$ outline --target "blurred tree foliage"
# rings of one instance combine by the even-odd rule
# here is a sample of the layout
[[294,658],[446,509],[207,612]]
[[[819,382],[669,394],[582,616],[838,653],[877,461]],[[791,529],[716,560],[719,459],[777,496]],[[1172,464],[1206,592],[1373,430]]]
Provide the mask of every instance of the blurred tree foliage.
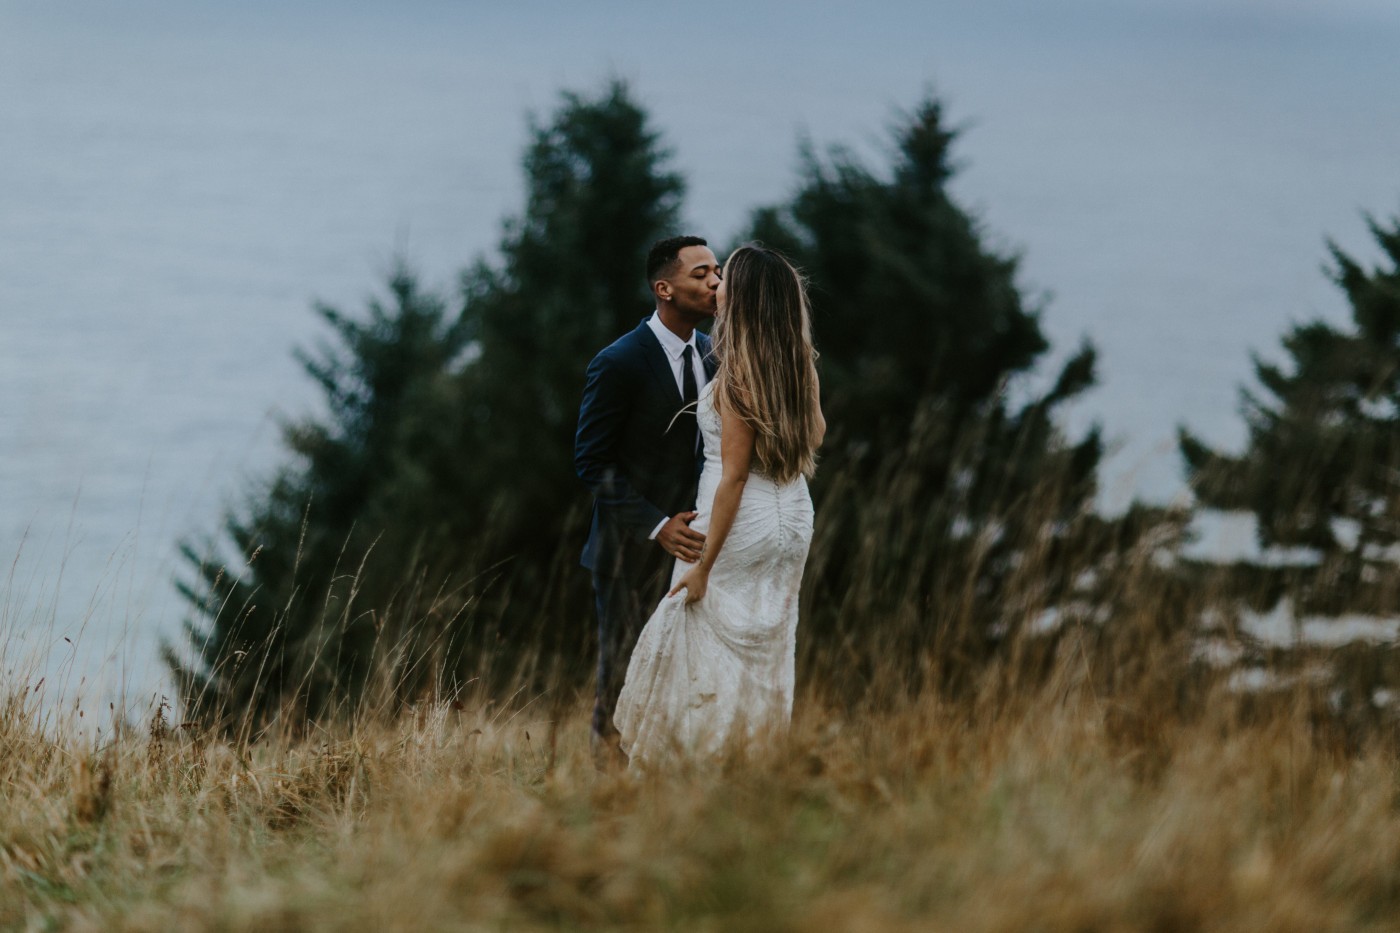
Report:
[[[524,213],[505,222],[497,261],[480,260],[462,276],[460,312],[453,314],[402,268],[390,276],[391,303],[372,302],[364,321],[321,307],[337,341],[300,358],[327,396],[329,418],[286,425],[283,438],[295,461],[226,519],[225,537],[183,547],[196,578],[179,586],[193,611],[185,626],[193,657],[167,645],[165,653],[190,714],[211,721],[265,721],[284,711],[294,723],[324,715],[346,700],[394,704],[436,687],[439,671],[460,682],[493,671],[529,677],[519,666],[545,657],[586,656],[588,579],[576,569],[588,502],[572,473],[572,442],[584,369],[594,352],[637,324],[651,306],[641,272],[650,243],[674,230],[684,187],[646,116],[619,82],[593,99],[567,93],[546,125],[531,124]],[[217,557],[229,545],[241,560],[226,566]],[[571,650],[537,652],[565,641]]]
[[1231,588],[1259,608],[1271,608],[1285,593],[1295,599],[1301,613],[1335,615],[1349,611],[1391,614],[1400,608],[1395,548],[1400,542],[1400,218],[1389,229],[1369,219],[1371,232],[1392,266],[1368,271],[1334,244],[1328,244],[1335,266],[1328,271],[1351,305],[1352,327],[1344,330],[1318,320],[1292,328],[1281,340],[1291,364],[1283,368],[1256,357],[1253,363],[1260,390],[1241,389],[1241,410],[1250,434],[1246,449],[1238,457],[1215,451],[1182,427],[1179,447],[1199,502],[1208,509],[1251,512],[1257,519],[1258,545],[1265,550],[1294,549],[1295,560],[1239,563],[1230,574]]
[[894,126],[888,169],[878,174],[841,147],[820,156],[804,145],[800,186],[788,203],[755,211],[750,236],[789,254],[809,274],[825,407],[830,428],[815,491],[819,527],[806,580],[811,608],[803,622],[819,639],[837,637],[854,648],[888,638],[948,687],[957,687],[1027,623],[1101,620],[1111,613],[1121,579],[1107,570],[1177,541],[1183,528],[1162,510],[1136,506],[1120,518],[1105,519],[1091,511],[1102,444],[1097,428],[1071,442],[1054,425],[1055,410],[1094,384],[1095,351],[1087,341],[1070,357],[1046,392],[1013,405],[1007,386],[1030,372],[1050,347],[1038,324],[1039,308],[1028,303],[1017,283],[1018,259],[991,249],[979,224],[949,194],[955,131],[946,126],[939,102],[929,97]]
[[[1216,451],[1182,427],[1178,444],[1199,503],[1204,509],[1253,513],[1256,523],[1259,557],[1224,564],[1185,560],[1182,570],[1195,578],[1198,590],[1215,594],[1218,611],[1207,626],[1227,633],[1243,648],[1236,665],[1268,670],[1271,683],[1306,686],[1316,715],[1344,725],[1349,741],[1359,742],[1383,727],[1393,741],[1400,723],[1393,698],[1400,687],[1400,648],[1391,641],[1372,645],[1346,629],[1357,615],[1392,617],[1400,610],[1400,303],[1400,217],[1385,226],[1368,217],[1369,228],[1389,265],[1369,270],[1329,241],[1332,266],[1326,271],[1349,301],[1352,323],[1345,329],[1317,320],[1294,327],[1281,340],[1290,363],[1282,367],[1254,357],[1257,388],[1241,388],[1241,411],[1248,429],[1248,444],[1239,456]],[[1242,610],[1269,612],[1282,604],[1295,621],[1305,617],[1333,620],[1337,637],[1301,638],[1282,645],[1259,640],[1237,625]]]
[[[564,664],[581,682],[587,675],[592,612],[588,576],[577,568],[589,502],[570,465],[583,371],[592,354],[635,325],[652,305],[640,271],[651,242],[676,231],[683,186],[642,111],[618,83],[594,99],[567,94],[547,124],[531,126],[524,212],[505,224],[498,260],[480,260],[463,275],[459,314],[400,269],[389,280],[390,303],[373,302],[363,320],[320,308],[336,339],[301,361],[327,394],[328,418],[287,425],[284,437],[296,460],[228,518],[223,536],[184,550],[197,575],[181,588],[192,610],[186,629],[192,653],[166,648],[187,709],[208,721],[265,721],[284,711],[293,723],[325,715],[343,702],[395,704],[481,676],[528,685],[544,663]],[[787,253],[810,273],[829,433],[816,486],[818,525],[805,587],[804,645],[828,649],[854,692],[879,687],[870,659],[896,652],[946,686],[963,684],[1021,629],[1055,607],[1062,619],[1098,624],[1122,595],[1117,567],[1149,555],[1179,528],[1150,508],[1105,520],[1090,509],[1102,446],[1096,429],[1071,442],[1055,428],[1054,414],[1093,382],[1094,350],[1082,345],[1044,393],[1013,404],[1007,383],[1032,371],[1049,346],[1016,282],[1017,260],[988,248],[978,224],[948,196],[952,134],[930,98],[896,127],[889,171],[878,175],[838,148],[823,159],[806,150],[800,186],[789,203],[755,212],[751,233]],[[216,556],[229,546],[240,559],[226,566]]]

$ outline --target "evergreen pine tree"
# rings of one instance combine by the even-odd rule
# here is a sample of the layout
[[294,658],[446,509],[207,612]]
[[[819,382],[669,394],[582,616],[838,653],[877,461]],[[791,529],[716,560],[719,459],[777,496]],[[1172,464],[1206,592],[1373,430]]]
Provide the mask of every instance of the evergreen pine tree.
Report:
[[1291,363],[1284,368],[1255,357],[1254,366],[1259,390],[1241,389],[1241,410],[1250,434],[1244,452],[1236,457],[1212,449],[1183,427],[1180,432],[1180,449],[1197,499],[1207,509],[1251,512],[1256,518],[1259,547],[1276,555],[1303,548],[1305,558],[1243,562],[1230,570],[1228,587],[1258,609],[1271,608],[1284,594],[1294,599],[1297,613],[1334,616],[1344,612],[1393,613],[1400,609],[1400,577],[1396,573],[1396,545],[1400,543],[1400,218],[1387,228],[1370,219],[1368,226],[1391,266],[1368,271],[1334,244],[1328,244],[1335,266],[1328,271],[1351,305],[1352,326],[1344,330],[1318,320],[1292,328],[1281,341]]
[[[328,714],[340,701],[397,703],[435,686],[439,673],[460,682],[508,661],[518,676],[550,639],[572,645],[568,657],[586,658],[587,577],[576,568],[588,502],[571,466],[572,437],[586,363],[597,350],[636,324],[651,306],[641,272],[650,243],[674,232],[683,187],[647,118],[620,82],[593,98],[567,93],[547,124],[534,126],[523,162],[527,192],[524,212],[505,223],[497,261],[481,259],[463,275],[461,313],[449,321],[442,303],[401,270],[391,278],[392,306],[372,304],[365,322],[321,308],[339,342],[301,360],[326,394],[330,419],[287,425],[283,438],[295,461],[226,521],[225,537],[184,551],[197,576],[180,587],[192,611],[186,626],[194,660],[167,646],[166,655],[191,714],[213,721],[263,721],[289,710],[294,721]],[[215,555],[230,546],[240,559],[225,565]]]
[[819,527],[808,572],[808,630],[855,645],[895,637],[926,670],[929,659],[946,685],[960,684],[1014,632],[1051,606],[1102,616],[1108,592],[1094,589],[1083,570],[1116,560],[1163,527],[1161,511],[1137,507],[1115,521],[1100,519],[1091,509],[1102,446],[1097,428],[1071,443],[1054,425],[1055,410],[1093,384],[1095,352],[1087,342],[1066,362],[1049,391],[1018,406],[1009,401],[1008,382],[1029,372],[1049,346],[1017,282],[1017,258],[989,248],[979,224],[948,193],[954,132],[945,126],[940,104],[930,97],[896,125],[888,171],[874,173],[847,151],[835,147],[824,160],[805,145],[801,183],[791,202],[754,213],[751,236],[788,254],[809,273],[824,403],[830,428],[815,491]]
[[[297,355],[306,371],[323,389],[329,417],[326,423],[311,419],[284,425],[282,439],[297,461],[280,471],[225,520],[225,539],[182,544],[183,555],[196,570],[196,580],[176,584],[193,612],[184,627],[195,656],[190,663],[168,645],[164,652],[191,717],[238,722],[250,713],[263,717],[286,706],[296,717],[322,715],[332,703],[363,693],[376,649],[386,638],[403,649],[421,633],[395,629],[403,618],[385,616],[417,607],[418,593],[403,593],[403,573],[414,566],[416,554],[429,542],[422,476],[415,464],[416,453],[439,444],[438,427],[456,407],[450,370],[465,346],[464,327],[447,323],[445,303],[422,289],[412,274],[401,266],[389,276],[390,305],[372,299],[363,321],[321,304],[317,309],[339,342]],[[241,557],[227,566],[215,557],[228,547]]]

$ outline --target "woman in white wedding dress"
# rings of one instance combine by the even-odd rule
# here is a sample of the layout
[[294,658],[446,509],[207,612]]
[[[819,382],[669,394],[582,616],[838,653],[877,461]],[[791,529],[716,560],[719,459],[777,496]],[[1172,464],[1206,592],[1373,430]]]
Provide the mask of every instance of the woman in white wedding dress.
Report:
[[719,288],[714,348],[719,365],[714,379],[699,396],[697,414],[705,455],[697,497],[698,516],[691,525],[708,536],[698,564],[676,563],[670,591],[647,622],[633,651],[614,717],[633,768],[657,763],[674,754],[703,755],[756,735],[785,730],[791,715],[800,581],[812,537],[813,511],[807,485],[824,432],[807,300],[801,275],[779,253],[754,245],[739,248],[727,261]]

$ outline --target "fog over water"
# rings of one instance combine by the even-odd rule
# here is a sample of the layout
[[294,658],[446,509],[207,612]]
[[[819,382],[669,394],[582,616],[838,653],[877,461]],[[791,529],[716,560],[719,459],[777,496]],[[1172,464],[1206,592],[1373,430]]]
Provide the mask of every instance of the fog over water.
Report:
[[11,570],[0,603],[0,643],[9,667],[20,652],[58,645],[78,678],[106,657],[124,661],[131,691],[160,689],[155,640],[179,633],[177,539],[215,529],[220,511],[279,463],[276,418],[316,411],[316,391],[290,353],[325,336],[309,306],[316,299],[358,310],[399,253],[444,291],[464,265],[497,242],[502,217],[519,209],[527,111],[547,117],[561,89],[595,92],[612,74],[629,80],[691,184],[685,210],[693,228],[723,245],[738,233],[750,208],[780,199],[794,186],[799,138],[849,145],[877,165],[892,116],[933,88],[962,127],[955,193],[980,215],[994,244],[1023,254],[1023,285],[1044,298],[1043,326],[1054,345],[1045,373],[1086,335],[1100,348],[1100,386],[1066,415],[1071,434],[1098,420],[1118,448],[1104,469],[1103,507],[1120,509],[1134,494],[1162,502],[1184,494],[1173,431],[1183,421],[1211,442],[1235,447],[1244,439],[1235,399],[1253,349],[1274,357],[1282,329],[1312,316],[1344,320],[1346,307],[1321,270],[1327,236],[1368,261],[1376,258],[1361,213],[1400,213],[1400,12],[1390,3],[1233,2],[717,3],[694,8],[621,2],[520,4],[510,9],[451,3],[0,3],[0,557]]

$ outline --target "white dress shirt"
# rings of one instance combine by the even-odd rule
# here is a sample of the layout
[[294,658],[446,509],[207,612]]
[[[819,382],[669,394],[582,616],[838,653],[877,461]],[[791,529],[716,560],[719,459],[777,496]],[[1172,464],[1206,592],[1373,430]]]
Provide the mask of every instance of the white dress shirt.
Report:
[[684,348],[688,346],[692,348],[692,366],[696,387],[696,397],[708,382],[706,373],[693,332],[688,340],[684,340],[667,328],[661,320],[657,310],[646,322],[656,336],[663,350],[668,357],[677,387],[683,398],[685,394],[682,382],[684,362],[683,358]]
[[[683,399],[685,395],[683,387],[684,350],[688,345],[692,350],[692,368],[697,397],[709,380],[693,332],[688,340],[684,340],[667,328],[660,318],[658,309],[646,322],[657,338],[670,363],[676,385]],[[660,522],[650,534],[649,538],[654,539],[669,517]]]

